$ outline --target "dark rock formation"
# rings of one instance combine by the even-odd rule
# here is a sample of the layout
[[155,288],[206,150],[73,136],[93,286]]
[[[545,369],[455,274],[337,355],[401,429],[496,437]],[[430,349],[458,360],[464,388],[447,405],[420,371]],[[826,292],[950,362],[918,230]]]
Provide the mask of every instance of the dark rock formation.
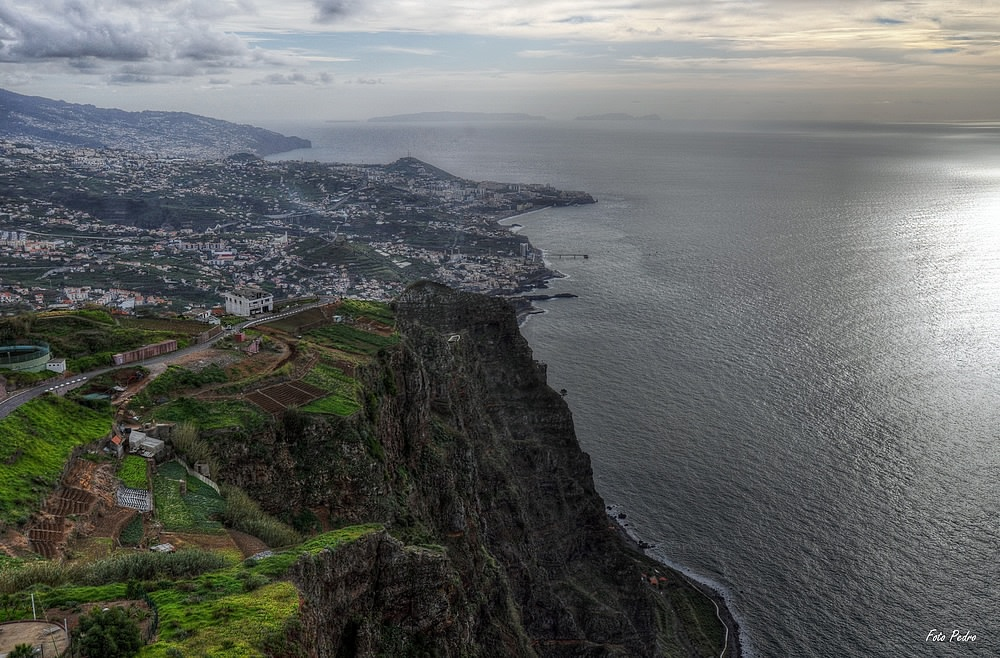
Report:
[[395,304],[402,345],[384,352],[363,374],[367,392],[366,409],[351,420],[328,420],[290,413],[279,428],[250,442],[218,438],[234,458],[222,477],[242,486],[263,501],[280,501],[272,511],[307,508],[322,511],[341,523],[382,522],[389,528],[347,546],[302,558],[293,579],[301,590],[303,628],[316,636],[317,656],[433,655],[438,656],[611,656],[710,655],[720,629],[685,626],[670,599],[643,577],[654,565],[622,542],[594,488],[589,458],[578,446],[569,409],[560,395],[546,385],[544,369],[519,333],[512,305],[501,299],[456,292],[437,284],[419,283],[408,289]]

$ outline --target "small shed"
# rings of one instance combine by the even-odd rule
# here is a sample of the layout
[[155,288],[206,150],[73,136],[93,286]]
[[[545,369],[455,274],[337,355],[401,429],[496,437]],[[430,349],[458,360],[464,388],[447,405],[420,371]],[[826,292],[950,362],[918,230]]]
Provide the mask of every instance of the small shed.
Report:
[[63,358],[54,359],[49,360],[46,364],[46,370],[58,373],[64,373],[67,368],[67,360]]
[[119,434],[114,434],[111,438],[108,447],[110,452],[112,452],[117,458],[121,459],[124,455],[125,442]]

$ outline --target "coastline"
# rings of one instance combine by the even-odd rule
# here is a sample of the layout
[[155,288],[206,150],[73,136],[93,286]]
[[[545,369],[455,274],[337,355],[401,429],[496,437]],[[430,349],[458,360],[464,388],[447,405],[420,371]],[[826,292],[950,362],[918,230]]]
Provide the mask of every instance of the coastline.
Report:
[[605,510],[612,525],[624,544],[634,552],[657,565],[657,571],[662,570],[673,576],[675,581],[683,582],[687,587],[698,592],[714,604],[717,617],[725,629],[725,643],[717,658],[743,658],[744,654],[741,638],[742,629],[729,608],[723,592],[708,584],[693,578],[687,574],[657,558],[649,552],[654,546],[636,537],[624,523],[625,515],[617,506],[605,504]]
[[[535,306],[532,302],[556,299],[566,299],[577,298],[578,295],[571,293],[544,294],[535,292],[549,289],[548,282],[555,279],[567,278],[565,274],[551,268],[543,258],[542,268],[536,271],[534,275],[521,280],[514,292],[503,296],[514,305],[519,327],[531,316],[545,313],[546,311]],[[523,226],[512,221],[518,218],[547,210],[553,206],[543,206],[522,211],[518,211],[495,220],[497,225],[505,227],[513,233],[519,234]],[[537,249],[528,239],[528,244],[533,252],[537,251],[544,255],[544,251]]]
[[[741,627],[727,604],[724,592],[704,582],[694,579],[679,569],[649,553],[653,546],[634,536],[623,522],[625,517],[615,506],[606,505],[606,512],[623,543],[637,555],[655,564],[658,572],[662,570],[672,576],[675,582],[682,582],[687,587],[698,592],[713,604],[717,617],[725,630],[725,642],[718,658],[740,658],[744,655],[741,637]],[[514,294],[505,296],[515,307],[518,327],[533,315],[546,313],[532,302],[556,299],[578,298],[577,294],[569,293],[546,294],[534,292],[547,290],[549,281],[568,276],[548,267],[550,263],[543,261],[544,268],[533,276],[520,282]],[[548,206],[511,214],[496,220],[497,225],[506,227],[513,232],[520,233],[522,226],[513,221],[522,216],[546,210]],[[529,239],[528,244],[535,250]]]

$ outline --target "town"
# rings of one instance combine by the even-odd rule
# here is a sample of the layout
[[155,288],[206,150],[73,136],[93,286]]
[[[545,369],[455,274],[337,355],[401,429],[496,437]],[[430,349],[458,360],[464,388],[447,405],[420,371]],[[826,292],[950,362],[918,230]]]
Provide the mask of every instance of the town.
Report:
[[0,303],[6,313],[100,305],[119,313],[205,315],[219,304],[225,290],[256,287],[280,299],[319,295],[352,296],[387,301],[414,280],[429,279],[467,290],[499,295],[521,291],[552,276],[537,250],[499,221],[538,208],[595,202],[586,192],[561,192],[545,185],[468,181],[410,157],[385,165],[330,164],[299,161],[265,160],[246,153],[215,160],[193,160],[112,149],[56,148],[39,143],[0,141]]

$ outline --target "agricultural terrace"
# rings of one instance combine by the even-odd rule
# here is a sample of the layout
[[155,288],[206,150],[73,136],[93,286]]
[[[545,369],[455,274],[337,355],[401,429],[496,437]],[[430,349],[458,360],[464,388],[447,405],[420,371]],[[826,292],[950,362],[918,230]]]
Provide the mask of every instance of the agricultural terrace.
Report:
[[119,466],[117,474],[123,485],[128,488],[148,490],[149,485],[147,475],[148,466],[145,458],[134,455],[126,455]]
[[53,490],[73,449],[107,436],[111,427],[112,417],[57,396],[46,395],[22,405],[8,416],[0,420],[0,484],[0,524],[13,525],[24,523],[41,506],[44,497]]
[[[215,490],[187,473],[186,469],[177,462],[169,462],[159,466],[153,478],[153,488],[156,517],[166,532],[191,532],[211,534],[217,534],[225,532],[219,519],[225,510],[225,501]],[[186,493],[182,495],[180,489],[180,481],[186,482]]]
[[303,377],[303,381],[322,390],[329,392],[329,395],[313,401],[301,408],[304,412],[350,416],[362,407],[358,401],[360,386],[357,380],[347,375],[339,368],[324,362],[319,362]]
[[262,330],[280,332],[300,340],[296,349],[307,370],[296,381],[256,392],[246,398],[272,414],[295,405],[310,413],[350,416],[361,408],[359,397],[360,385],[353,375],[356,366],[365,362],[380,350],[398,344],[399,338],[394,329],[395,316],[387,304],[363,300],[345,299],[336,303],[312,308],[261,325]]

